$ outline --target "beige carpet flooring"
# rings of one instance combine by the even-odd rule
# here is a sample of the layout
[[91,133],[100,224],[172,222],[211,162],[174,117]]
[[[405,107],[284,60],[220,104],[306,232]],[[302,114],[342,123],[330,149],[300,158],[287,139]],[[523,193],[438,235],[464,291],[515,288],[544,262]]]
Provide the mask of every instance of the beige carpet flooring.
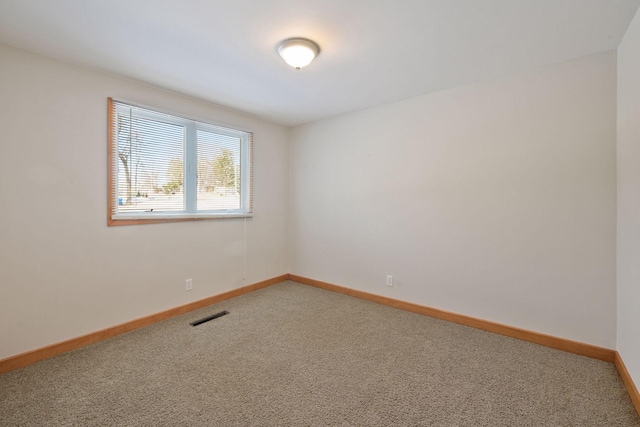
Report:
[[[0,426],[448,426],[640,426],[640,421],[616,371],[611,364],[488,333],[291,282],[286,282],[251,293],[10,372],[0,376]],[[230,314],[196,327],[188,323],[221,310],[228,310]]]

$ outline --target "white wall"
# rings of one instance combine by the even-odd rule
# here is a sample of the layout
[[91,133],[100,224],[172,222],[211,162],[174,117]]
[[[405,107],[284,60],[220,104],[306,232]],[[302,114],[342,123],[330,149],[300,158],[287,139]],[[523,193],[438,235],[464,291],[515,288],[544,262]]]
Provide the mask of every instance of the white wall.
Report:
[[[135,82],[50,60],[0,45],[0,281],[0,359],[101,329],[268,278],[287,273],[287,240],[288,158],[287,129],[226,109]],[[233,219],[136,226],[107,227],[107,127],[107,100],[111,96],[254,131],[255,217],[247,221],[247,261],[246,280],[242,281],[243,241],[243,219]],[[185,278],[193,278],[194,290],[187,293],[184,288]]]
[[[128,80],[50,60],[0,45],[0,224],[0,359],[289,272],[371,292],[610,348],[616,348],[615,215],[616,56],[612,51],[522,74],[398,102],[294,128],[287,148],[287,130],[241,113]],[[106,227],[106,99],[108,95],[255,131],[255,217],[247,221],[247,275],[242,281],[243,219],[122,227]],[[620,49],[619,140],[619,330],[620,350],[636,381],[640,382],[640,346],[637,339],[639,268],[630,262],[640,250],[637,240],[639,201],[632,185],[639,180],[633,158],[638,158],[638,125],[625,118],[638,116],[638,17]],[[385,273],[395,274],[395,288],[384,286]],[[184,278],[194,278],[194,291],[184,293]]]
[[[616,348],[615,230],[616,218],[616,52],[608,52],[493,81],[422,96],[293,128],[290,135],[290,197],[289,256],[291,273],[522,328],[610,348]],[[385,273],[394,273],[397,283],[395,288],[385,287]]]
[[617,249],[618,264],[617,269],[618,291],[618,350],[636,385],[640,387],[640,14],[636,14],[618,50],[618,131],[617,160],[618,210]]

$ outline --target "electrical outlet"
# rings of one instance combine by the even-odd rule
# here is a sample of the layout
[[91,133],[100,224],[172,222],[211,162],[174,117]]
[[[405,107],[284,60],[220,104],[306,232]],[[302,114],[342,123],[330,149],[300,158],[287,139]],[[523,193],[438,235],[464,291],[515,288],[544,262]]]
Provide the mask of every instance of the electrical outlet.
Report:
[[186,291],[191,291],[193,287],[193,283],[192,279],[186,279],[185,283],[185,287]]
[[394,282],[393,275],[389,274],[387,274],[386,281],[386,283],[388,287],[392,287],[394,286]]

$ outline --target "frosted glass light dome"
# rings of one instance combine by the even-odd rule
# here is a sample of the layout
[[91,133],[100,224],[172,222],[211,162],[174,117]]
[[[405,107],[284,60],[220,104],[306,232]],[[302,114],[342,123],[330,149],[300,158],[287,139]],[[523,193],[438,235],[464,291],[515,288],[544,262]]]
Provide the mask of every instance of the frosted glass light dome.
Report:
[[298,70],[308,65],[317,55],[319,51],[319,48],[317,44],[310,40],[302,38],[292,38],[281,41],[277,46],[277,51],[286,63]]

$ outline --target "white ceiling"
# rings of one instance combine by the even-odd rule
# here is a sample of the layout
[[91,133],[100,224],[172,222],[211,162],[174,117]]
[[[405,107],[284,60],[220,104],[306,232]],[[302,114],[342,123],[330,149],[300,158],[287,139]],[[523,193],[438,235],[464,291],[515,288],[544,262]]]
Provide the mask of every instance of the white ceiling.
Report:
[[[640,4],[639,0],[118,0],[0,0],[0,42],[68,62],[101,69],[254,114],[280,124],[295,125],[342,113],[461,85],[616,48]],[[294,36],[311,38],[321,46],[321,54],[307,68],[297,71],[285,64],[274,49],[279,40]]]

